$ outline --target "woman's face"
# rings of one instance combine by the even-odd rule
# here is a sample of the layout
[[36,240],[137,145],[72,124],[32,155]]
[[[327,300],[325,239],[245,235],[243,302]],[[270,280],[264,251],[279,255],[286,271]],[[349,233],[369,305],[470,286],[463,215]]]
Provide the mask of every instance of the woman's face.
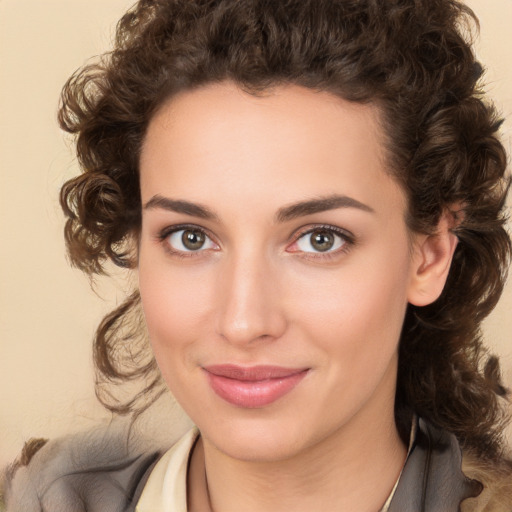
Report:
[[154,355],[170,390],[202,432],[203,438],[228,455],[248,460],[272,460],[292,456],[341,433],[355,432],[359,435],[392,425],[397,363],[397,346],[414,275],[411,239],[405,224],[405,199],[402,190],[385,171],[382,137],[376,107],[349,103],[327,93],[307,90],[296,86],[281,86],[259,98],[247,94],[227,82],[180,94],[164,105],[150,122],[140,161],[143,216],[139,258],[140,292]]

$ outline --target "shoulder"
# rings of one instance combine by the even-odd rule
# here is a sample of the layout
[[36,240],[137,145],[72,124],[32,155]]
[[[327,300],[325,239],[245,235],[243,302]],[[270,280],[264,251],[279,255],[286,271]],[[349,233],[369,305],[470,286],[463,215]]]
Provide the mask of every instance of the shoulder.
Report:
[[42,510],[50,510],[54,512],[125,512],[135,505],[146,477],[164,449],[160,449],[141,439],[135,440],[130,438],[129,428],[109,425],[81,434],[77,434],[47,442],[29,443],[29,450],[24,452],[8,473],[5,493],[8,512],[38,512]]
[[469,499],[462,503],[462,512],[510,512],[512,509],[512,468],[497,468],[483,461],[470,452],[463,454],[462,469],[464,473],[467,477],[478,481],[483,484],[483,491],[477,498]]
[[419,510],[434,512],[445,510],[467,512],[512,512],[512,468],[498,468],[475,457],[467,451],[463,454],[459,443],[454,435],[420,418],[413,434],[410,452],[388,511]]
[[[466,488],[465,494],[466,498],[460,502],[460,512],[512,512],[512,467],[509,462],[496,463],[480,458],[470,450],[462,448],[454,435],[439,429],[430,424],[423,422],[424,430],[428,432],[429,443],[431,447],[431,453],[432,463],[435,459],[437,451],[438,464],[431,464],[435,474],[433,479],[439,482],[435,489],[442,488],[449,480],[451,487],[455,487],[458,479]],[[449,479],[458,474],[464,478],[457,478],[452,481]],[[510,454],[506,454],[507,459],[510,460]],[[422,420],[420,420],[420,431],[421,429]],[[447,456],[451,451],[451,457]]]

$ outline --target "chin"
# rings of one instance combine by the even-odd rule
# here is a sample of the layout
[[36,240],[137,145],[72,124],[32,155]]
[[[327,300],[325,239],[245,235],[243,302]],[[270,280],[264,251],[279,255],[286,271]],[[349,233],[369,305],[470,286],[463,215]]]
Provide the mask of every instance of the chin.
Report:
[[256,419],[254,413],[251,417],[231,419],[225,418],[214,425],[198,425],[204,439],[225,455],[238,460],[267,463],[280,461],[292,458],[309,446],[306,425],[297,421],[297,413],[290,418],[261,417]]

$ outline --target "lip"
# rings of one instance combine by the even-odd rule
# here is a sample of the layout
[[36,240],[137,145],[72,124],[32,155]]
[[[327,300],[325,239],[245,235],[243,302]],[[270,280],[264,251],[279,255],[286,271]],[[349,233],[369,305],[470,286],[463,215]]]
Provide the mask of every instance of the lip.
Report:
[[271,404],[290,392],[305,377],[309,370],[308,368],[288,368],[276,366],[258,366],[246,367],[230,364],[216,365],[204,367],[209,383],[215,393],[230,404],[244,408],[260,408]]

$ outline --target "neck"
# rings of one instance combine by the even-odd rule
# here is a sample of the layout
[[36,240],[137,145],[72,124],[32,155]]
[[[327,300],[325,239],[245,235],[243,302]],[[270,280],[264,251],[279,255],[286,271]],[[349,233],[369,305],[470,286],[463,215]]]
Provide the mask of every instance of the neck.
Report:
[[[189,479],[193,492],[189,496],[189,512],[203,511],[222,512],[237,510],[248,512],[270,510],[277,512],[293,510],[297,512],[316,510],[325,510],[373,512],[381,509],[392,490],[405,461],[406,449],[398,435],[392,414],[381,417],[377,424],[369,420],[363,412],[360,417],[354,417],[350,423],[313,446],[289,459],[269,462],[258,462],[233,459],[220,451],[206,439],[201,439],[194,451],[191,461]],[[382,408],[392,413],[393,409],[387,404]]]

